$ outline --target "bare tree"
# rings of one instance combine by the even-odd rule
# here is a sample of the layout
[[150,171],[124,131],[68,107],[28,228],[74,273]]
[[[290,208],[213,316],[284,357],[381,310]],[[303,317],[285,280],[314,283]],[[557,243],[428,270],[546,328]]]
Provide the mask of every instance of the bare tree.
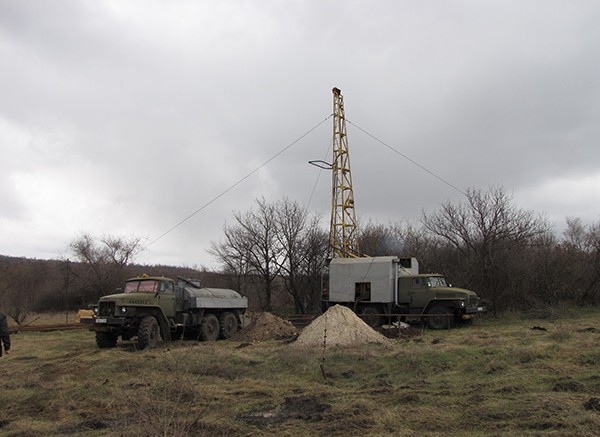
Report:
[[16,262],[12,262],[4,267],[0,280],[0,286],[1,304],[7,314],[19,325],[25,322],[31,312],[36,306],[40,289],[46,278],[48,273],[48,264],[40,260],[33,260],[29,261],[24,260]]
[[545,219],[536,215],[531,211],[520,209],[513,205],[511,197],[499,186],[485,192],[474,189],[468,189],[466,203],[444,203],[439,210],[431,214],[423,213],[422,223],[431,232],[450,244],[456,251],[456,255],[462,259],[469,281],[491,299],[494,311],[496,311],[502,297],[507,297],[512,279],[508,261],[523,247],[529,245],[534,238],[549,232],[549,227]]
[[583,298],[584,303],[598,304],[600,300],[600,222],[596,222],[589,227],[586,241],[586,245],[589,259],[588,264],[591,275],[589,283]]
[[280,262],[280,269],[284,279],[286,291],[290,294],[294,302],[296,312],[305,313],[305,303],[303,297],[300,292],[300,266],[303,260],[304,255],[302,249],[307,217],[307,212],[297,202],[293,202],[286,198],[276,204],[274,209],[277,226],[277,240],[282,252],[282,256]]
[[281,272],[284,279],[286,290],[293,299],[296,313],[310,313],[320,306],[320,277],[322,268],[326,258],[328,245],[327,236],[319,227],[320,219],[316,216],[310,217],[308,213],[298,202],[294,202],[288,199],[284,199],[275,205],[277,224],[277,239],[282,249]]
[[320,307],[320,275],[327,251],[327,235],[319,228],[320,218],[310,215],[299,203],[286,199],[273,203],[268,203],[263,199],[257,199],[255,208],[243,213],[234,213],[236,224],[224,226],[224,238],[219,242],[212,242],[210,252],[224,267],[224,271],[233,273],[239,278],[240,286],[247,284],[255,277],[261,278],[261,309],[271,311],[275,283],[283,283],[282,291],[290,297],[297,312],[308,312]]
[[124,281],[123,273],[125,268],[141,250],[141,237],[119,237],[108,235],[96,238],[87,233],[83,233],[71,242],[69,246],[74,257],[82,263],[83,271],[73,273],[82,283],[83,290],[88,299],[93,299],[112,291]]
[[421,271],[443,273],[448,273],[452,272],[452,268],[457,259],[452,253],[456,250],[447,243],[427,230],[424,226],[406,221],[402,221],[396,223],[390,227],[390,234],[394,235],[395,240],[401,242],[401,249],[397,254],[403,257],[416,257],[418,260]]
[[308,225],[305,237],[304,254],[303,262],[301,265],[301,275],[305,282],[305,296],[307,303],[304,312],[309,313],[317,313],[321,311],[322,287],[322,276],[323,270],[329,251],[329,234],[320,226],[320,217],[314,216]]
[[247,276],[256,275],[261,279],[262,289],[260,306],[267,311],[272,311],[272,297],[274,282],[279,274],[281,267],[281,256],[282,250],[277,238],[277,225],[274,205],[269,204],[263,199],[256,199],[256,209],[251,209],[243,214],[239,212],[234,213],[235,225],[224,225],[225,240],[218,243],[211,243],[211,253],[228,268],[234,269],[238,272],[246,272]]
[[239,226],[229,226],[225,225],[223,229],[225,239],[220,242],[211,242],[211,246],[208,252],[214,257],[220,261],[223,266],[223,272],[234,279],[234,288],[244,295],[246,295],[245,289],[248,284],[248,280],[252,272],[251,266],[248,261],[247,251],[243,228]]
[[370,256],[400,255],[403,251],[403,242],[399,239],[397,234],[392,226],[388,226],[369,220],[365,224],[359,223],[359,246],[363,254]]
[[580,218],[567,217],[566,220],[567,224],[567,228],[563,231],[563,244],[573,249],[581,252],[585,251],[587,247],[587,243],[588,235],[586,227]]
[[585,226],[580,218],[567,218],[567,228],[564,232],[563,241],[559,248],[562,254],[561,258],[564,263],[562,267],[565,275],[568,279],[568,283],[564,284],[565,289],[572,293],[571,298],[581,305],[597,304],[600,299],[600,222]]

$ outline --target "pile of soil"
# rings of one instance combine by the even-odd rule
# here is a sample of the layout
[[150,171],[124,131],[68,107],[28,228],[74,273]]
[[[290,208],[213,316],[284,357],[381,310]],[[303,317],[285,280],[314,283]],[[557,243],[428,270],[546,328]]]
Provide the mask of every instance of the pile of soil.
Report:
[[303,329],[294,344],[300,346],[321,346],[325,343],[326,346],[339,346],[356,345],[370,343],[387,343],[388,341],[383,335],[377,332],[369,326],[362,320],[350,309],[344,306],[338,305],[331,307],[322,315],[317,318]]
[[251,323],[236,334],[232,339],[238,341],[254,341],[277,340],[286,340],[294,338],[298,333],[296,327],[290,322],[267,312],[262,312]]

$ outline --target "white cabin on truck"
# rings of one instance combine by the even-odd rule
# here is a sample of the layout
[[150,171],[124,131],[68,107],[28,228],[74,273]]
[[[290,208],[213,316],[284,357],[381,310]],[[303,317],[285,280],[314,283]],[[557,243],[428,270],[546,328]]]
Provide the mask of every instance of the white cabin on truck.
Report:
[[397,278],[401,276],[418,274],[418,262],[416,258],[400,258],[393,256],[382,256],[366,258],[333,258],[329,265],[329,279],[328,300],[332,303],[366,302],[383,303],[394,303],[397,289]]

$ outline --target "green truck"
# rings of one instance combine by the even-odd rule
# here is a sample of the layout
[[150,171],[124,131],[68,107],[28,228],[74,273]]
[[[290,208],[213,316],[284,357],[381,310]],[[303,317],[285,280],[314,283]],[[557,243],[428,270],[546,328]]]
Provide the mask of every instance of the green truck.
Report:
[[119,337],[125,341],[137,337],[137,344],[139,349],[156,347],[161,336],[164,341],[170,341],[185,335],[204,340],[228,339],[241,328],[244,314],[248,305],[247,299],[233,290],[202,287],[199,281],[180,277],[177,281],[169,278],[143,275],[126,281],[124,289],[118,293],[101,297],[94,309],[94,317],[81,321],[88,324],[91,331],[95,331],[97,345],[101,348],[114,348]]
[[442,274],[419,274],[418,269],[418,261],[414,258],[401,258],[390,256],[349,258],[333,258],[330,262],[323,281],[323,309],[336,304],[340,304],[350,307],[370,326],[375,327],[401,319],[422,319],[431,329],[447,329],[453,327],[456,322],[473,320],[485,311],[477,294],[472,291],[450,286]]

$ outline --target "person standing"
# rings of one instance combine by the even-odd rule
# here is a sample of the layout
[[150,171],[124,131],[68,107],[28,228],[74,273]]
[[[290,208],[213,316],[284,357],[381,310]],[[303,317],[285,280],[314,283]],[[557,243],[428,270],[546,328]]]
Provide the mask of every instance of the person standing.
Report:
[[0,312],[0,356],[2,356],[2,346],[6,354],[10,354],[10,349],[11,345],[8,327],[6,316]]

